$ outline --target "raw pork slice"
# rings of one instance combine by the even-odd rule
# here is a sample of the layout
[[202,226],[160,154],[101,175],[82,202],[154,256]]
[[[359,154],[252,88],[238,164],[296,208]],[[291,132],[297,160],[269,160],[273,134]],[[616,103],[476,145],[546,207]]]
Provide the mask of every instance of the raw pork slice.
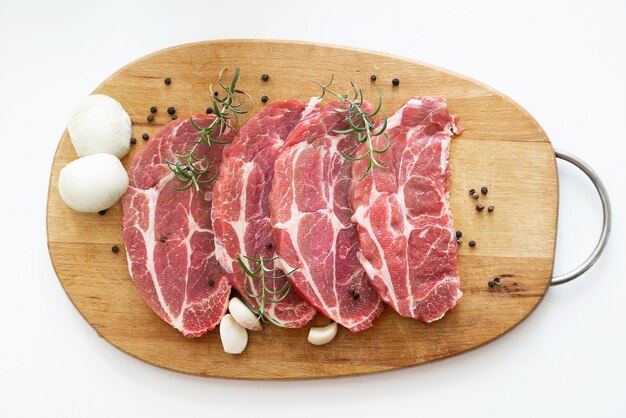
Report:
[[[217,258],[224,269],[232,273],[231,283],[255,310],[259,308],[258,299],[253,299],[247,296],[246,291],[257,295],[261,289],[260,280],[251,278],[245,274],[237,260],[238,256],[245,255],[255,258],[263,257],[267,260],[275,255],[275,243],[268,202],[274,171],[274,164],[286,138],[301,117],[305,107],[300,101],[290,100],[272,104],[265,107],[242,127],[236,140],[225,147],[218,179],[215,184],[213,199],[212,217],[215,233],[215,242]],[[285,326],[294,328],[301,327],[311,320],[316,312],[314,308],[302,300],[296,292],[289,292],[286,298],[278,303],[266,303],[265,308],[270,318]],[[286,282],[285,278],[274,280],[266,280],[266,284],[271,291],[278,291]],[[250,269],[257,269],[258,265],[249,262],[242,257]],[[271,274],[277,276],[282,275],[283,271],[277,270]]]
[[[415,318],[427,323],[440,319],[456,304],[462,295],[457,267],[457,246],[449,204],[449,150],[452,133],[459,133],[457,122],[458,116],[451,115],[444,99],[436,97],[414,97],[389,118],[387,130],[392,144],[387,152],[376,157],[389,168],[375,169],[362,180],[367,164],[366,159],[353,164],[351,202],[354,212],[352,220],[358,224],[360,259],[381,298],[403,316]],[[381,136],[376,138],[376,148],[383,148],[385,139]]]
[[[123,234],[130,274],[142,298],[160,317],[188,337],[199,337],[216,326],[226,311],[230,290],[229,275],[217,262],[214,251],[214,235],[210,217],[213,182],[201,184],[202,196],[192,188],[184,191],[175,190],[173,186],[182,187],[182,183],[176,179],[166,164],[166,160],[175,160],[174,154],[186,153],[198,137],[198,133],[188,119],[181,119],[165,125],[151,138],[149,143],[133,160],[129,170],[129,188],[122,201],[123,209]],[[206,156],[210,165],[209,174],[219,166],[222,156],[223,145],[208,146],[201,144],[198,148],[198,155]],[[206,127],[213,120],[213,116],[197,115],[193,119],[199,126]],[[231,131],[220,137],[221,141],[232,141],[235,136]]]
[[383,308],[380,298],[370,286],[366,274],[357,257],[357,227],[349,221],[352,214],[348,201],[348,193],[351,177],[352,162],[342,157],[341,152],[353,154],[357,143],[355,136],[334,134],[333,130],[347,130],[346,114],[335,110],[342,105],[336,102],[328,105],[320,111],[316,110],[302,120],[289,135],[284,149],[276,162],[270,204],[277,245],[282,269],[286,271],[298,268],[290,277],[291,282],[304,299],[334,321],[355,332],[370,327]]

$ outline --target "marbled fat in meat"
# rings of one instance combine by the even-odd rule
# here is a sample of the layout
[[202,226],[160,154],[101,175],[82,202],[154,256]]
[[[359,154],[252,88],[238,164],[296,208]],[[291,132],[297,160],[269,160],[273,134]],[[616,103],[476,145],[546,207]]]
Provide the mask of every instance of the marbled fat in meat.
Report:
[[[188,337],[199,337],[218,325],[227,308],[230,291],[229,273],[220,266],[215,257],[214,236],[210,215],[212,203],[213,182],[200,184],[202,194],[197,193],[193,187],[184,191],[174,189],[183,185],[166,165],[166,160],[175,161],[175,154],[185,154],[198,137],[198,133],[187,118],[181,118],[166,125],[151,137],[148,145],[135,156],[129,169],[129,188],[122,200],[123,212],[123,235],[130,274],[139,293],[149,307],[165,321]],[[198,155],[206,158],[210,166],[208,176],[212,175],[219,165],[222,157],[223,145],[215,144],[209,148],[203,144],[198,146]],[[208,126],[215,116],[198,115],[193,117],[195,122],[202,127]],[[231,142],[235,137],[235,132],[224,132],[220,140]]]
[[342,157],[342,152],[352,154],[355,150],[357,142],[354,134],[337,134],[332,130],[345,130],[348,126],[345,112],[340,112],[336,109],[344,105],[334,101],[321,109],[315,108],[297,124],[286,141],[285,148],[276,162],[270,201],[272,219],[282,269],[287,271],[298,268],[289,278],[296,290],[305,300],[331,319],[352,331],[359,331],[370,327],[383,310],[382,302],[368,282],[366,274],[357,257],[357,230],[350,220],[352,214],[348,201],[348,194],[351,178],[352,162]]
[[[390,149],[376,158],[388,168],[374,170],[361,180],[367,165],[366,159],[353,164],[350,202],[354,211],[352,219],[358,225],[359,245],[359,257],[374,287],[384,301],[403,316],[415,318],[427,323],[442,318],[447,311],[455,306],[462,295],[457,267],[457,246],[449,203],[449,151],[452,134],[460,133],[457,123],[458,116],[452,115],[444,99],[437,97],[413,97],[388,119],[387,131],[391,141]],[[376,138],[374,145],[379,149],[387,142],[382,136]]]
[[[225,270],[232,273],[230,282],[255,310],[259,308],[259,298],[251,298],[247,293],[255,295],[261,291],[261,281],[246,275],[236,259],[244,255],[254,258],[272,259],[276,254],[276,245],[271,221],[268,201],[274,174],[274,164],[283,147],[285,139],[300,120],[306,106],[297,100],[288,100],[267,105],[243,125],[236,140],[226,146],[217,181],[214,188],[212,218],[214,227],[217,259]],[[266,312],[269,317],[282,325],[293,328],[302,327],[312,319],[316,312],[313,307],[301,299],[295,291],[289,291],[286,298],[277,303],[265,303]],[[277,292],[285,285],[287,278],[269,279],[265,283],[271,291]],[[251,270],[258,269],[258,264],[241,257]],[[274,276],[284,275],[280,269],[270,273]],[[274,263],[269,261],[268,266],[274,267]],[[279,296],[267,295],[274,299]]]

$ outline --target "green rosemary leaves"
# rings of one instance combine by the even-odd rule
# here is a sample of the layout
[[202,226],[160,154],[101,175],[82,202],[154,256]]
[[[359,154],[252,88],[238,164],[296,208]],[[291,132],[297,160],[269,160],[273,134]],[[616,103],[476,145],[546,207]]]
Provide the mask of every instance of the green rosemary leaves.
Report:
[[[283,328],[288,328],[288,327],[276,321],[267,315],[266,308],[266,303],[279,303],[287,297],[291,289],[291,285],[289,281],[285,280],[284,284],[278,289],[272,290],[273,287],[267,286],[273,281],[285,278],[298,269],[294,269],[289,272],[278,275],[273,274],[278,270],[274,267],[270,268],[269,263],[273,266],[275,262],[279,257],[265,258],[254,258],[243,255],[237,258],[238,261],[245,274],[255,281],[259,281],[260,289],[255,293],[250,291],[246,285],[245,291],[247,296],[258,301],[259,308],[255,309],[248,303],[244,300],[250,309],[258,316],[258,320],[262,320]],[[250,265],[254,264],[254,267],[248,267],[242,257],[246,259]]]
[[[364,98],[362,90],[358,88],[351,81],[351,88],[346,94],[339,94],[332,91],[330,87],[334,80],[334,74],[328,83],[324,85],[317,83],[322,89],[321,99],[327,92],[338,98],[342,104],[347,104],[348,108],[339,108],[335,110],[346,114],[346,121],[350,127],[344,130],[332,130],[337,134],[345,134],[356,133],[358,143],[366,145],[367,149],[363,154],[355,156],[348,155],[344,152],[342,156],[347,159],[353,161],[357,161],[369,158],[367,168],[361,179],[365,177],[374,167],[383,168],[387,167],[378,161],[376,156],[385,153],[390,147],[391,143],[389,135],[385,132],[387,125],[387,117],[384,112],[380,112],[382,105],[382,98],[379,90],[378,95],[378,103],[376,107],[372,112],[368,113],[363,109]],[[381,148],[376,148],[373,143],[374,138],[383,135],[386,140],[385,145]],[[380,128],[376,129],[373,119],[378,113],[382,113],[383,121]]]
[[203,193],[199,185],[214,181],[218,176],[217,168],[212,176],[208,174],[210,168],[206,157],[198,157],[197,150],[201,143],[209,147],[215,144],[222,144],[226,143],[210,137],[216,131],[218,137],[224,133],[226,129],[236,130],[236,126],[240,115],[248,112],[242,108],[243,102],[241,95],[247,94],[235,87],[239,77],[239,68],[236,67],[231,83],[227,85],[223,84],[222,79],[225,68],[219,72],[219,86],[223,92],[220,98],[219,91],[213,91],[213,86],[210,87],[213,104],[212,108],[215,118],[208,127],[204,128],[197,125],[191,116],[190,119],[191,124],[199,132],[199,137],[189,151],[184,154],[175,154],[178,161],[166,160],[166,163],[177,179],[184,183],[183,187],[174,187],[178,190],[186,190],[192,187],[199,193]]

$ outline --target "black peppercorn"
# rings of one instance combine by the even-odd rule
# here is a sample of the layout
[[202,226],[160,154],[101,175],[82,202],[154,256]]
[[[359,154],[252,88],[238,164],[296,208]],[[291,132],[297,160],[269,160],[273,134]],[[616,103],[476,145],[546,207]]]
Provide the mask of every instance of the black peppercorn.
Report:
[[262,80],[264,81],[268,81],[269,79],[269,75],[267,74],[263,74],[261,77]]
[[479,199],[479,195],[480,197],[479,193],[476,193],[472,195],[472,198],[476,199],[475,200]]
[[160,241],[162,242],[166,242],[167,238],[164,236],[160,236]]
[[171,79],[170,77],[166,77],[164,80],[165,85],[170,85],[172,80]]
[[269,99],[268,96],[265,95],[261,97],[261,102],[263,103],[267,103]]
[[216,97],[220,94],[218,93],[220,92],[216,91],[212,94]]
[[349,294],[350,294],[353,300],[357,300],[360,298],[360,294],[358,290],[355,288],[350,288],[349,290]]
[[484,206],[482,204],[478,204],[476,205],[476,209],[478,212],[482,212],[484,210]]
[[494,210],[494,206],[489,206],[488,208],[488,212],[493,212]]
[[167,110],[167,113],[170,115],[172,115],[176,113],[176,109],[174,107],[170,106]]
[[143,133],[142,135],[142,139],[144,140],[148,140],[149,139],[149,135],[147,133]]
[[178,119],[177,118],[177,116],[178,115],[175,114],[171,115],[171,119],[174,120]]
[[271,249],[273,248],[273,244],[271,243],[266,243],[265,246],[267,249]]
[[474,195],[476,192],[476,190],[472,188],[472,189],[469,190],[469,193],[470,195]]
[[206,114],[211,114],[213,113],[213,109],[211,108],[207,108],[206,110]]
[[398,86],[400,84],[400,80],[398,78],[394,78],[392,81],[393,86]]
[[462,235],[462,231],[456,231],[456,236],[457,238],[461,238],[463,234]]
[[106,214],[106,210],[101,210],[97,213],[102,216]]
[[370,77],[371,82],[372,81],[376,81],[377,78],[376,75],[372,74]]
[[457,244],[461,244],[463,241],[462,237],[458,237],[457,240],[456,238]]
[[474,247],[476,246],[476,242],[474,240],[470,240],[472,241],[468,241],[470,242],[468,243],[470,247]]
[[151,114],[152,113],[156,113],[157,112],[157,108],[156,106],[152,106],[150,109]]
[[214,285],[215,283],[213,279],[209,279],[208,282],[208,286],[210,286],[210,287]]
[[501,284],[501,280],[500,277],[496,277],[493,279],[488,281],[488,286],[491,287],[499,286]]
[[113,245],[115,246],[112,246],[111,251],[116,254],[117,253],[119,253],[120,249],[117,245]]
[[484,195],[486,195],[488,192],[488,188],[485,186],[484,185],[481,189],[481,193]]
[[147,121],[149,122],[153,122],[154,118],[155,117],[151,114],[147,116]]
[[137,138],[131,137],[130,142],[132,145],[136,144],[137,140],[135,139]]

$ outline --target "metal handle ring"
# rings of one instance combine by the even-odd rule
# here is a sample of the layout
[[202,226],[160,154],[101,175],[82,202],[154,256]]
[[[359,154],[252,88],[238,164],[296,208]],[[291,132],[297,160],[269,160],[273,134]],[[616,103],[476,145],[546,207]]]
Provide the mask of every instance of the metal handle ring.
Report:
[[569,272],[552,278],[550,285],[554,286],[566,283],[580,276],[588,270],[598,260],[606,245],[609,237],[612,221],[612,213],[608,193],[601,180],[591,167],[577,157],[567,152],[559,150],[555,150],[556,158],[564,160],[572,164],[584,172],[594,185],[600,197],[603,211],[603,224],[601,234],[599,240],[590,256],[579,266],[573,270]]

